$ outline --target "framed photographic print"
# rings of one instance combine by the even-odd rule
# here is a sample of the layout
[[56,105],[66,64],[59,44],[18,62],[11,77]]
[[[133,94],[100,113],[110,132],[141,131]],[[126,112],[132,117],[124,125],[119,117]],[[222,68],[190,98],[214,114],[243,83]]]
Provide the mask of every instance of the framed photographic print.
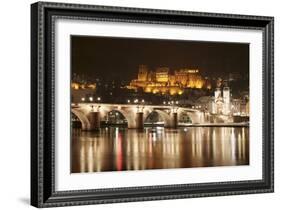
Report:
[[57,3],[39,2],[31,5],[31,167],[31,205],[38,207],[45,207],[138,201],[273,192],[273,96],[273,17],[130,8]]

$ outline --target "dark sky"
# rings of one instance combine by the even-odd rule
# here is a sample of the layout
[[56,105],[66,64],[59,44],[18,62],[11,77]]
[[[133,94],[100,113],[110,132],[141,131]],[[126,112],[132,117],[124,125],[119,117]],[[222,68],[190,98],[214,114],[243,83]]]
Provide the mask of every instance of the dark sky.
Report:
[[72,36],[71,39],[72,48],[71,52],[72,60],[72,73],[82,74],[88,77],[97,78],[131,79],[136,78],[139,64],[145,64],[152,70],[159,66],[165,66],[170,67],[171,71],[175,69],[184,67],[191,68],[197,68],[206,75],[213,76],[224,75],[233,72],[238,72],[243,75],[248,74],[249,68],[249,45],[237,43],[188,41],[149,39],[123,38],[107,37],[82,36]]

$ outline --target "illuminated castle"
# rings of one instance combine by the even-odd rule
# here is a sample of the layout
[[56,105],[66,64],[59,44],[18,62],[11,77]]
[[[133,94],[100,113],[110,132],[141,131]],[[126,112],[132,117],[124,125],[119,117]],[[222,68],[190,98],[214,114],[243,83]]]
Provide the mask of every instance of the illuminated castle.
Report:
[[157,94],[156,93],[175,95],[177,94],[181,95],[185,88],[194,88],[198,89],[205,88],[210,89],[211,87],[210,82],[204,79],[200,74],[198,69],[191,69],[185,68],[174,71],[174,74],[169,74],[169,67],[159,67],[154,71],[150,71],[146,65],[140,65],[137,79],[131,81],[129,86],[126,87],[130,89],[134,89],[143,88],[144,92]]

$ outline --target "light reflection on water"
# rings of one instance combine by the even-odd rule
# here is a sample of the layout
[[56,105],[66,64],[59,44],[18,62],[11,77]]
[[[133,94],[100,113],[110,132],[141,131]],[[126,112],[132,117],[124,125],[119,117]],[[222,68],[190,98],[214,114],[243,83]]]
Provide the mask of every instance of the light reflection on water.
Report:
[[73,129],[72,134],[72,173],[85,172],[114,171],[129,170],[159,169],[176,168],[205,167],[214,166],[249,165],[249,128],[245,127],[195,127],[176,129],[166,129],[160,128],[147,128],[141,132],[133,129],[119,128],[104,128],[97,132],[84,132],[79,129]]

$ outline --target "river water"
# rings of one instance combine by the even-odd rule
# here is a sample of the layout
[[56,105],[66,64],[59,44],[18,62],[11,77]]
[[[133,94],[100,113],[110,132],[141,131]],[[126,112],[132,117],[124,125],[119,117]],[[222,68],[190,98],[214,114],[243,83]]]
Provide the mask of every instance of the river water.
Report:
[[245,165],[249,164],[249,127],[193,127],[173,129],[167,129],[162,127],[152,128],[146,128],[142,131],[124,128],[110,127],[112,128],[103,128],[98,132],[86,132],[79,129],[72,129],[71,158],[71,173],[92,172],[111,171],[134,170],[157,169],[180,168],[201,167],[222,166]]

